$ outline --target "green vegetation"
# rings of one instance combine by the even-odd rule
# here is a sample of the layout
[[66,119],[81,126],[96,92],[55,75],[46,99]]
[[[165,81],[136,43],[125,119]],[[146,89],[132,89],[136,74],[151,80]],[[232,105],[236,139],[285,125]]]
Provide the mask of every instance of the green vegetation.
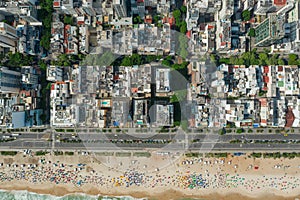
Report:
[[16,140],[14,138],[10,138],[8,139],[0,139],[0,143],[3,142],[10,142]]
[[63,155],[63,152],[61,151],[56,151],[55,150],[54,155],[57,156]]
[[47,65],[43,60],[39,60],[38,64],[41,70],[46,71],[47,69]]
[[226,129],[224,128],[221,129],[217,132],[221,135],[227,134],[226,133]]
[[73,129],[66,129],[67,132],[75,132],[75,130]]
[[254,28],[250,28],[249,33],[248,31],[248,36],[251,37],[255,37],[256,36],[255,29]]
[[299,65],[298,56],[299,55],[293,54],[289,54],[288,57],[288,65]]
[[116,155],[118,157],[130,157],[131,155],[131,153],[129,152],[116,152],[115,156]]
[[41,129],[31,128],[30,131],[33,132],[41,132],[45,131],[45,129]]
[[291,153],[282,153],[281,155],[282,157],[292,159],[296,157],[300,157],[300,153],[293,152]]
[[180,9],[182,13],[186,13],[187,11],[187,7],[183,5],[183,7],[182,5]]
[[1,151],[1,155],[6,156],[15,156],[17,153],[17,151]]
[[263,158],[272,158],[276,159],[285,158],[294,159],[292,158],[300,157],[300,153],[293,152],[289,153],[286,152],[282,153],[278,152],[274,152],[272,153],[252,153],[251,156],[255,158],[261,158],[263,155]]
[[162,28],[163,26],[162,21],[162,17],[159,15],[155,15],[153,18],[153,24],[155,24],[155,26],[159,27],[157,28]]
[[43,156],[49,153],[50,152],[42,151],[38,151],[34,154],[37,156]]
[[134,54],[131,56],[125,56],[121,63],[121,66],[128,66],[137,65],[141,65],[143,63],[142,60],[142,56],[138,54]]
[[143,21],[140,16],[137,16],[133,18],[133,24],[142,24],[143,22]]
[[281,153],[279,152],[275,152],[273,153],[263,153],[263,158],[275,158],[273,159],[280,158],[281,157]]
[[259,91],[259,94],[258,94],[260,97],[265,95],[267,92],[268,91],[261,91],[263,90]]
[[54,61],[53,59],[51,62],[52,65],[65,66],[70,66],[71,64],[70,60],[69,55],[65,54],[62,54],[58,56],[58,60]]
[[[172,56],[167,56],[167,58],[166,56],[162,62],[163,65],[169,67],[170,67],[175,70],[179,71],[181,73],[182,71],[180,70],[186,70],[189,63],[189,62],[184,61],[180,64],[174,63],[173,58]],[[187,75],[183,74],[181,75],[185,76]]]
[[203,157],[203,154],[202,153],[192,152],[188,152],[190,153],[185,153],[185,156],[188,157]]
[[177,9],[173,11],[173,16],[175,19],[176,29],[182,33],[185,34],[187,30],[187,25],[184,18],[184,15],[183,15],[186,11],[186,7],[184,6],[182,6],[181,9]]
[[158,60],[162,58],[162,56],[150,55],[144,55],[134,54],[131,56],[127,56],[123,57],[119,62],[118,60],[113,64],[124,66],[140,65],[150,63],[154,61]]
[[[90,58],[86,58],[83,54],[73,55],[72,55],[63,54],[59,55],[57,60],[52,60],[51,63],[52,65],[63,66],[71,66],[73,64],[77,64],[81,61],[85,59],[85,58],[88,59]],[[98,63],[101,64],[103,63],[103,60],[108,59],[107,61],[111,60],[107,58],[107,53],[106,53],[99,57],[100,59],[101,57],[102,63]],[[91,55],[91,56],[96,58],[98,56],[94,55]],[[83,65],[87,65],[89,63],[82,63]],[[91,63],[96,65],[97,65],[97,63]],[[109,64],[111,64],[110,62]]]
[[73,156],[74,154],[74,152],[65,152],[64,154],[69,156]]
[[235,132],[239,134],[245,132],[245,130],[241,128],[240,128],[236,130],[237,131]]
[[42,36],[41,39],[40,44],[44,49],[49,50],[50,48],[51,29],[52,16],[53,10],[53,0],[41,0],[40,3],[41,9],[38,10],[38,19],[42,20],[43,26]]
[[73,23],[73,17],[68,15],[65,15],[64,18],[64,24],[72,25]]
[[165,127],[162,127],[159,131],[159,133],[168,133],[169,131],[169,129]]
[[251,156],[255,158],[261,158],[262,157],[262,153],[252,153]]
[[140,157],[147,157],[147,158],[151,157],[151,153],[147,152],[135,152],[134,151],[133,156]]
[[158,55],[144,55],[134,54],[131,56],[124,56],[118,57],[112,53],[110,52],[105,52],[104,54],[96,55],[90,55],[92,54],[87,55],[85,59],[80,62],[81,65],[92,65],[107,66],[111,65],[120,66],[125,66],[140,65],[150,63],[154,61],[158,60],[162,58],[162,56]]
[[232,140],[228,143],[235,144],[243,142],[242,141],[237,139],[236,140]]
[[228,153],[224,152],[226,153],[210,153],[206,154],[206,157],[211,157],[222,158],[226,158],[228,155]]
[[248,10],[244,10],[242,13],[242,17],[243,21],[249,21],[251,18],[251,12]]
[[[223,64],[240,65],[244,65],[248,66],[253,65],[283,65],[285,64],[285,60],[281,58],[280,58],[278,54],[269,54],[265,52],[259,53],[258,54],[256,49],[251,50],[253,51],[247,52],[246,52],[238,56],[232,56],[228,58],[220,57],[217,56],[212,54],[210,57],[212,62],[213,61],[218,65]],[[298,64],[297,55],[293,54],[291,54],[288,59],[289,63]]]
[[9,67],[19,67],[29,65],[33,62],[33,56],[27,55],[25,55],[21,53],[17,52],[13,54],[14,53],[9,52],[7,55],[7,60],[4,64]]

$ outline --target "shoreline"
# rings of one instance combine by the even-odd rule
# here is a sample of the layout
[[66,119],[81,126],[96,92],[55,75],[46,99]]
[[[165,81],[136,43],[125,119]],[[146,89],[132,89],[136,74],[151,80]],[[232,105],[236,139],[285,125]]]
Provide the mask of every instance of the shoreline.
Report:
[[188,198],[195,199],[203,199],[208,200],[212,199],[225,200],[252,200],[265,199],[280,200],[282,199],[287,200],[294,200],[300,197],[300,193],[297,195],[276,195],[270,192],[267,193],[261,192],[259,194],[253,195],[241,192],[237,192],[227,191],[221,193],[219,192],[203,192],[206,194],[192,194],[190,195],[186,193],[192,192],[195,193],[202,193],[202,191],[188,190],[187,189],[185,193],[179,190],[175,190],[170,188],[162,192],[149,192],[134,190],[130,189],[130,191],[124,192],[117,192],[114,188],[108,192],[103,192],[98,188],[90,186],[88,190],[83,189],[74,187],[70,191],[70,186],[57,185],[45,186],[46,184],[42,185],[38,184],[28,186],[20,185],[0,186],[0,191],[7,192],[27,192],[42,195],[47,195],[51,196],[58,197],[86,195],[91,196],[96,198],[101,197],[130,197],[140,199],[175,199],[173,200],[180,199]]
[[[58,197],[73,195],[79,195],[117,197],[127,197],[165,200],[190,198],[235,200],[274,199],[291,199],[300,198],[300,158],[290,159],[254,159],[247,156],[229,156],[225,158],[193,158],[183,157],[173,162],[169,161],[168,157],[153,155],[149,158],[123,157],[98,158],[88,155],[75,155],[70,157],[46,155],[41,157],[17,155],[18,156],[0,156],[0,189],[7,191],[25,191],[45,195],[51,195]],[[170,162],[169,166],[153,171],[156,166],[163,166],[166,162]],[[107,167],[106,162],[112,167]]]

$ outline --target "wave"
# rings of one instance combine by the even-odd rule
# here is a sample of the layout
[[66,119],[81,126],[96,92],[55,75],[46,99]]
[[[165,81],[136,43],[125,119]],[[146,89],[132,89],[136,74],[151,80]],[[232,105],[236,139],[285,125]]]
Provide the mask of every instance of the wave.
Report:
[[118,196],[114,197],[110,196],[104,196],[96,195],[98,196],[89,195],[82,193],[69,194],[61,197],[56,196],[52,195],[40,194],[31,192],[24,190],[14,190],[10,191],[4,190],[0,190],[0,200],[145,200],[148,198],[143,198],[139,199],[128,196]]

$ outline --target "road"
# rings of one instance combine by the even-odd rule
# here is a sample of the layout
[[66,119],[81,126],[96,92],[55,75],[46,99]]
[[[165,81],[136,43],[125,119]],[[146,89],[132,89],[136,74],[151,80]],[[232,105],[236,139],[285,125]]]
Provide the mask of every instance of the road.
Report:
[[[224,135],[214,134],[197,134],[193,133],[187,134],[182,133],[174,134],[123,134],[125,133],[116,134],[90,133],[92,132],[78,134],[49,132],[45,133],[23,133],[17,137],[14,141],[0,143],[0,150],[21,150],[25,149],[42,150],[65,150],[67,151],[82,150],[94,151],[133,150],[158,149],[174,151],[183,151],[187,150],[198,151],[244,151],[242,152],[251,151],[300,151],[300,134],[289,134],[285,136],[282,134],[228,134]],[[2,134],[0,137],[7,137],[12,136],[9,134]],[[254,141],[263,141],[266,143],[258,143]],[[239,142],[233,144],[233,141],[238,140]],[[77,140],[81,140],[81,142],[74,142]]]

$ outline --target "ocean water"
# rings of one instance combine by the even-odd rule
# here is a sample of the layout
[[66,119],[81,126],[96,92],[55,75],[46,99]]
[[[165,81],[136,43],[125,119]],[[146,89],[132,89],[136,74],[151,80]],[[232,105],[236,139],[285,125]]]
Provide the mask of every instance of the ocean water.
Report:
[[121,197],[117,197],[99,196],[94,196],[83,194],[72,194],[60,197],[50,195],[46,195],[34,193],[26,191],[8,191],[0,190],[0,200],[146,200],[146,198],[140,199],[135,198],[127,196]]

